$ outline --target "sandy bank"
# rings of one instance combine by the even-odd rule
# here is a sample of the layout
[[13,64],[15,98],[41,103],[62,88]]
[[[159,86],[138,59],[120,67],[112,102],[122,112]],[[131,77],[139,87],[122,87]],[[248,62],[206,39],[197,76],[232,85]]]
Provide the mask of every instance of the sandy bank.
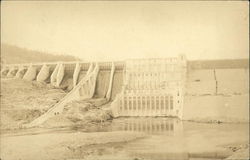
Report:
[[44,113],[55,104],[63,97],[67,94],[61,89],[56,89],[46,84],[35,82],[31,82],[19,79],[1,79],[1,129],[15,129],[20,128],[22,124],[28,123],[30,122]]
[[250,156],[249,155],[249,144],[246,144],[242,143],[244,144],[240,144],[236,145],[238,144],[233,145],[229,145],[228,148],[234,152],[232,155],[225,159],[228,160],[249,160]]
[[[25,125],[37,118],[44,113],[49,109],[55,105],[62,97],[64,97],[67,93],[60,89],[56,89],[48,84],[36,82],[36,81],[31,82],[18,79],[2,79],[1,82],[1,130],[11,130],[15,129],[26,128]],[[49,119],[39,127],[51,128],[58,127],[76,126],[87,127],[92,127],[99,123],[103,123],[108,120],[112,120],[112,115],[110,110],[108,109],[110,104],[103,98],[96,99],[92,99],[83,101],[74,101],[69,103],[65,106],[62,114],[56,115]]]
[[[18,159],[27,160],[31,160],[35,159],[38,160],[61,159],[68,159],[79,158],[84,159],[90,154],[96,154],[94,151],[98,145],[103,145],[111,143],[123,143],[140,138],[144,137],[145,135],[141,133],[123,132],[99,132],[85,133],[79,132],[77,133],[60,133],[46,134],[22,136],[16,136],[12,137],[4,136],[1,137],[1,159],[8,160]],[[90,147],[94,145],[96,147]]]
[[110,109],[109,108],[110,104],[103,105],[101,105],[106,103],[106,100],[102,99],[90,99],[92,100],[80,101],[73,101],[69,103],[65,106],[63,111],[60,115],[56,115],[50,118],[42,124],[41,123],[40,127],[50,128],[57,127],[64,127],[69,126],[74,127],[81,126],[81,128],[88,127],[90,127],[96,124],[102,124],[107,121],[112,119],[112,114]]

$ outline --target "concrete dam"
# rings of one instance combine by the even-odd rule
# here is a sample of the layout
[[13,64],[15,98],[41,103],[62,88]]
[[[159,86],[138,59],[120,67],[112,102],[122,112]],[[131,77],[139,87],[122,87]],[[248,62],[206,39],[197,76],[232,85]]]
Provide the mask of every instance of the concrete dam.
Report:
[[161,59],[140,59],[112,62],[96,62],[92,63],[80,62],[35,63],[31,64],[7,64],[1,67],[1,77],[12,78],[21,78],[25,80],[49,83],[57,88],[61,88],[67,91],[67,95],[63,98],[43,115],[33,121],[30,126],[40,125],[50,117],[61,113],[65,105],[69,102],[75,100],[101,99],[105,99],[106,103],[111,102],[111,106],[114,117],[127,116],[162,116],[177,117],[181,119],[191,120],[195,118],[218,118],[235,119],[241,121],[249,121],[249,98],[249,71],[248,60],[230,60],[224,61],[220,60],[206,61],[188,61],[185,56],[181,55],[177,57]]

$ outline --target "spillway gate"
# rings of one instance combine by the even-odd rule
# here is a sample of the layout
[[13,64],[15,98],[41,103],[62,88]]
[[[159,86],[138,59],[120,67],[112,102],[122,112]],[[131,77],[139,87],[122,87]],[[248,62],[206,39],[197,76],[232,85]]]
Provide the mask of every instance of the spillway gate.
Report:
[[182,116],[183,100],[185,84],[186,74],[186,60],[184,56],[180,56],[176,58],[160,59],[150,59],[130,60],[126,61],[125,75],[125,79],[121,93],[118,95],[112,105],[114,115],[117,116],[176,116],[181,118]]

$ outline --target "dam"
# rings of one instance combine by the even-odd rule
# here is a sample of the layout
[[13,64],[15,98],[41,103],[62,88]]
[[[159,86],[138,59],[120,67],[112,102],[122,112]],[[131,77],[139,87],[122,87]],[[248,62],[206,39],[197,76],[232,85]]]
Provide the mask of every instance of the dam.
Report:
[[[188,61],[184,55],[179,55],[181,56],[161,59],[136,59],[123,61],[109,62],[57,62],[22,64],[6,64],[1,67],[1,77],[10,78],[20,78],[29,81],[36,81],[50,84],[56,88],[63,88],[68,94],[44,114],[31,123],[32,126],[41,124],[48,118],[61,113],[65,105],[69,102],[76,100],[101,99],[105,103],[110,103],[112,111],[114,117],[160,116],[167,117],[177,117],[181,119],[206,118],[211,115],[215,117],[228,117],[245,121],[248,120],[249,100],[248,101],[249,89],[249,73],[248,60],[230,60],[224,61],[220,60],[208,61]],[[209,105],[211,101],[212,106]]]
[[172,116],[181,117],[183,101],[183,97],[185,81],[186,65],[186,60],[184,56],[182,56],[177,58],[163,59],[136,60],[131,60],[126,62],[125,77],[125,81],[121,93],[117,96],[116,101],[112,104],[114,105],[113,110],[115,110],[115,116]]

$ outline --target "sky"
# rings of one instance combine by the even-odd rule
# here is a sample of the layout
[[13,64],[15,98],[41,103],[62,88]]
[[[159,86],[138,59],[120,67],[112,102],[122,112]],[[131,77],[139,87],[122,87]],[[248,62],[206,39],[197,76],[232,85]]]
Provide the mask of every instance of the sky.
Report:
[[206,1],[204,2],[198,1],[93,1],[5,1],[1,3],[1,42],[18,46],[34,50],[57,54],[68,54],[76,56],[88,61],[105,61],[122,60],[138,58],[161,58],[174,57],[184,53],[189,60],[202,59],[220,59],[249,58],[249,9],[247,1]]

